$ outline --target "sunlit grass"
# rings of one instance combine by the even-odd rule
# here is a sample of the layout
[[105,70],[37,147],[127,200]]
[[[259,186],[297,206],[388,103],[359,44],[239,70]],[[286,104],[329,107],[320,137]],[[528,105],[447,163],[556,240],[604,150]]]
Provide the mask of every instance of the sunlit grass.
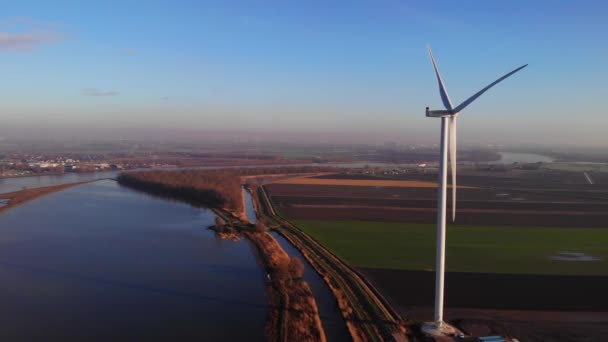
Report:
[[[608,275],[608,229],[492,226],[449,225],[447,233],[447,271],[541,274]],[[435,226],[428,224],[393,223],[379,222],[348,221],[296,221],[295,224],[350,263],[362,267],[414,270],[434,270],[435,250]],[[557,261],[549,258],[561,252],[579,252],[588,254],[601,259],[600,261]]]

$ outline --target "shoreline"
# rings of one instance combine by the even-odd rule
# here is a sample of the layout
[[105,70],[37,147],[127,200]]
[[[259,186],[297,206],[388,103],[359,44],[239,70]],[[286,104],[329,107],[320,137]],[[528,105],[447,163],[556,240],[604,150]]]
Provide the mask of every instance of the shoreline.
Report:
[[22,190],[0,194],[0,199],[8,199],[8,203],[4,206],[0,206],[0,212],[8,210],[19,205],[38,198],[52,193],[61,191],[68,188],[96,181],[97,180],[86,181],[73,183],[49,186]]
[[299,340],[326,342],[326,336],[322,324],[316,300],[308,283],[302,279],[302,274],[294,270],[294,259],[289,256],[272,235],[267,232],[248,232],[241,232],[257,251],[257,255],[261,260],[268,278],[266,289],[269,299],[269,313],[266,330],[269,341],[301,341]]
[[[208,228],[215,232],[217,238],[235,241],[245,238],[255,250],[254,256],[261,262],[262,267],[260,271],[264,272],[266,277],[266,292],[268,296],[268,315],[265,327],[265,333],[269,341],[294,341],[298,340],[326,342],[327,341],[320,317],[316,300],[309,285],[302,278],[302,271],[301,260],[289,256],[274,237],[260,224],[255,225],[246,217],[245,198],[243,191],[248,191],[239,186],[239,202],[243,207],[238,209],[226,208],[208,202],[206,206],[216,214],[216,224]],[[182,193],[169,189],[151,189],[145,186],[131,186],[124,184],[134,190],[174,198],[193,205],[197,204],[195,192]]]
[[270,221],[275,225],[274,229],[296,247],[325,282],[332,293],[342,314],[353,341],[380,340],[407,340],[408,330],[408,321],[401,318],[397,312],[367,280],[314,240],[277,214],[262,185],[258,187],[253,197],[255,205],[261,209],[260,216]]
[[301,340],[326,342],[327,340],[316,301],[309,284],[302,277],[303,267],[297,266],[299,259],[290,257],[271,234],[266,230],[260,231],[251,223],[242,220],[236,213],[220,208],[212,208],[220,220],[217,225],[208,228],[215,231],[217,238],[237,241],[243,238],[251,244],[266,276],[266,291],[268,298],[269,311],[265,327],[265,333],[269,341],[292,341]]
[[[138,186],[133,188],[145,192],[168,195],[185,202],[198,203],[212,209],[218,217],[215,225],[208,228],[215,231],[217,237],[235,240],[246,238],[257,250],[256,255],[263,264],[266,272],[266,282],[269,304],[266,333],[270,341],[304,340],[325,342],[326,338],[315,297],[308,283],[303,279],[304,265],[302,261],[307,259],[311,266],[325,282],[336,301],[336,305],[345,320],[346,327],[353,341],[380,340],[406,341],[407,330],[405,323],[384,300],[361,276],[307,236],[302,236],[300,231],[274,213],[272,206],[256,198],[264,188],[249,184],[248,189],[243,189],[243,179],[237,171],[223,175],[216,172],[196,171],[182,171],[171,174],[165,173],[151,173],[128,174]],[[289,256],[275,237],[269,233],[269,229],[278,230],[301,254],[302,258]],[[253,205],[257,210],[258,223],[253,224],[243,218],[246,213],[245,192],[253,195]]]
[[56,172],[54,173],[43,173],[37,174],[17,175],[12,175],[4,176],[6,175],[0,176],[0,179],[4,179],[21,178],[35,177],[54,176],[59,176],[67,174],[64,172]]

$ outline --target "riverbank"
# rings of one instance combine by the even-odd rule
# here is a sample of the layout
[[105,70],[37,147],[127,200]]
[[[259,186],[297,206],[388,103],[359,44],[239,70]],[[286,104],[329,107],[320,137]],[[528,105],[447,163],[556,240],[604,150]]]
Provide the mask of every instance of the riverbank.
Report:
[[[297,263],[298,275],[302,282],[307,283],[306,291],[310,293],[310,297],[315,299],[318,315],[314,315],[319,318],[318,323],[324,332],[326,340],[333,341],[349,341],[351,338],[336,302],[335,298],[329,288],[321,277],[307,261],[305,257],[300,253],[298,249],[274,231],[266,229],[266,230],[291,259]],[[248,220],[262,228],[266,228],[263,222],[258,220],[258,215],[259,209],[257,203],[253,200],[254,184],[244,183],[242,192],[246,201],[246,211]]]
[[214,212],[218,215],[215,226],[210,227],[219,238],[237,241],[242,237],[248,240],[253,246],[265,270],[267,281],[267,293],[269,300],[269,312],[266,324],[266,335],[269,341],[314,341],[325,342],[326,338],[321,321],[317,304],[309,284],[302,279],[304,267],[300,259],[289,256],[272,235],[268,233],[261,224],[254,225],[241,220],[238,216],[224,210],[215,208]]
[[296,247],[324,280],[335,297],[353,341],[407,341],[407,333],[406,324],[397,313],[371,284],[366,281],[358,272],[351,268],[309,236],[276,213],[272,204],[263,186],[254,187],[254,202],[258,211],[260,218],[271,224],[274,229]]
[[254,244],[266,268],[269,285],[270,311],[267,334],[270,341],[313,341],[326,342],[326,337],[321,322],[316,301],[309,284],[302,279],[304,267],[300,259],[288,256],[276,240],[267,232],[244,232],[245,236]]
[[92,182],[93,181],[84,181],[75,183],[65,184],[45,187],[30,189],[28,189],[0,194],[0,199],[7,200],[9,201],[3,206],[0,206],[0,212],[7,210],[23,203],[37,198],[51,193],[56,192],[72,187]]

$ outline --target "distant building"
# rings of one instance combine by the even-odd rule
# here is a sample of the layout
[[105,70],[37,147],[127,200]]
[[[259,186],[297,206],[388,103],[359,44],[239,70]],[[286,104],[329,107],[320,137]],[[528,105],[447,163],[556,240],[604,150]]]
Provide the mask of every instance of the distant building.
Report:
[[95,168],[98,169],[108,169],[110,168],[110,164],[108,163],[97,163],[99,164],[94,164]]

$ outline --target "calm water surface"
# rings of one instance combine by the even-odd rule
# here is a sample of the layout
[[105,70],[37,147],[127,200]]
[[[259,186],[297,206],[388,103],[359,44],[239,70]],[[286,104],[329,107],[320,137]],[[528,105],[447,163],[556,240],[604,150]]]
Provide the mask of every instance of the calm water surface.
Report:
[[549,163],[553,162],[553,158],[544,155],[528,153],[503,152],[502,152],[498,152],[501,157],[501,159],[490,164],[501,164],[524,163],[536,163],[538,162]]
[[307,261],[297,248],[294,247],[291,243],[278,233],[274,232],[272,234],[287,253],[291,256],[299,257],[304,263],[304,279],[309,285],[316,299],[323,327],[328,341],[352,341],[344,320],[341,313],[336,300],[331,291],[325,282],[321,277]]
[[0,214],[0,340],[9,341],[41,339],[46,340],[184,340],[186,336],[208,341],[235,340],[250,341],[263,340],[266,309],[266,302],[263,273],[248,243],[217,240],[206,227],[213,224],[214,216],[211,212],[184,204],[156,198],[121,187],[113,181],[104,180],[45,196]]
[[256,213],[255,208],[253,204],[253,200],[251,195],[249,191],[247,191],[243,186],[243,195],[245,199],[245,207],[246,215],[249,221],[253,222],[251,223],[256,223],[257,221]]
[[68,173],[57,175],[35,176],[22,177],[4,178],[0,178],[0,194],[3,193],[22,190],[24,188],[33,188],[65,184],[87,181],[103,178],[112,178],[117,176],[118,172],[116,171],[110,171],[106,172],[74,173]]

